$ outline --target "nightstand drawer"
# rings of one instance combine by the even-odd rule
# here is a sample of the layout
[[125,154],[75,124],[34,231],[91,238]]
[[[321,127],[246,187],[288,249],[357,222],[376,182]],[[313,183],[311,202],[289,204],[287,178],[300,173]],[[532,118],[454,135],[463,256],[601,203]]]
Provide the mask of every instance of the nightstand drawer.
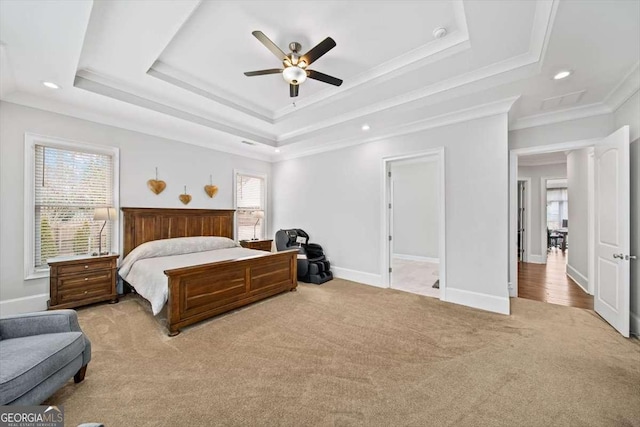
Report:
[[58,292],[58,303],[61,304],[72,301],[81,300],[97,297],[112,295],[112,283],[109,279],[108,281],[94,282],[90,286],[69,288]]
[[92,271],[85,274],[80,274],[58,277],[57,282],[57,288],[59,292],[62,291],[91,287],[95,284],[99,284],[105,282],[111,283],[112,279],[112,270],[104,270],[102,271]]
[[62,256],[49,259],[50,271],[50,292],[49,309],[66,309],[108,300],[113,303],[117,302],[116,280],[117,276],[116,269],[119,255],[115,254],[94,257],[83,255]]
[[72,264],[62,265],[57,267],[58,275],[70,274],[81,273],[84,271],[103,269],[108,269],[112,268],[112,262],[109,260],[101,260],[94,262],[88,262],[76,264]]

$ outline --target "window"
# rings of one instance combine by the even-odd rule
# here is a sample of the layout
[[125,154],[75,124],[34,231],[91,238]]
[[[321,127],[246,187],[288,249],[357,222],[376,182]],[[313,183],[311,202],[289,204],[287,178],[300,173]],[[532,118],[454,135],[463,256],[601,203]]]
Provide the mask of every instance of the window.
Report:
[[235,192],[235,201],[234,206],[236,210],[236,239],[238,240],[263,239],[266,233],[266,175],[247,173],[236,171],[234,172]]
[[117,207],[117,149],[75,143],[27,134],[25,138],[26,155],[25,180],[25,210],[27,217],[31,217],[30,224],[25,224],[26,232],[25,252],[26,278],[45,277],[48,273],[47,259],[58,256],[91,254],[98,251],[99,234],[103,226],[102,237],[103,251],[113,248],[116,243],[113,221],[94,221],[94,209],[101,207]]
[[547,228],[550,230],[562,229],[563,221],[568,219],[568,192],[566,188],[555,188],[551,189],[547,189]]

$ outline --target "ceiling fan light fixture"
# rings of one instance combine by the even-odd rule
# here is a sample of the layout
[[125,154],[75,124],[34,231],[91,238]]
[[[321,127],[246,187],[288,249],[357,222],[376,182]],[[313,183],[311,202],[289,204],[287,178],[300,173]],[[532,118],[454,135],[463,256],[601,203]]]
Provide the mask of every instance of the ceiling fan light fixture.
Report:
[[307,76],[307,72],[298,66],[292,66],[284,69],[282,75],[285,81],[290,84],[294,85],[298,85],[302,83],[306,80]]

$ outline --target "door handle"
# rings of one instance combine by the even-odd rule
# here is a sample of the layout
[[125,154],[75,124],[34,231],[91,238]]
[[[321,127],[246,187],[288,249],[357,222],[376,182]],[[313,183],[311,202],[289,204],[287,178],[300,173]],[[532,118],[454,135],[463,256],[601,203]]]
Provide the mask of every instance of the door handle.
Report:
[[615,259],[624,259],[624,254],[615,254],[614,252],[613,257]]
[[637,258],[637,256],[633,255],[626,255],[625,258],[625,260],[636,260]]

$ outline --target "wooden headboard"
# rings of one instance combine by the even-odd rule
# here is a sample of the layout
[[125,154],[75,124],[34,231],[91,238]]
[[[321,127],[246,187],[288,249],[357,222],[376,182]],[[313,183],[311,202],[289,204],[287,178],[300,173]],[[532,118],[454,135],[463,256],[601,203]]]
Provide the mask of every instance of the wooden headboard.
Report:
[[123,257],[136,247],[148,241],[180,237],[207,236],[219,236],[233,238],[234,228],[234,210],[183,209],[153,208],[122,208],[124,215],[124,240]]

